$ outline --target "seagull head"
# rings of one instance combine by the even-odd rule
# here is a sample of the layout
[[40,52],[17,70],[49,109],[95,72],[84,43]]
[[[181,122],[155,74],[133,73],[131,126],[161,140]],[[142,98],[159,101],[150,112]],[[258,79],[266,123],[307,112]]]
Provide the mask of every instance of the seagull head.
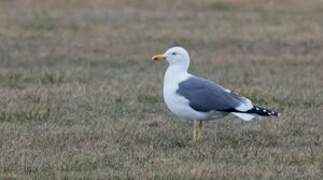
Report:
[[184,48],[179,46],[174,46],[176,47],[172,47],[162,54],[158,54],[152,57],[152,60],[156,61],[165,60],[169,63],[170,66],[179,66],[184,68],[188,68],[190,62],[190,58],[188,53]]

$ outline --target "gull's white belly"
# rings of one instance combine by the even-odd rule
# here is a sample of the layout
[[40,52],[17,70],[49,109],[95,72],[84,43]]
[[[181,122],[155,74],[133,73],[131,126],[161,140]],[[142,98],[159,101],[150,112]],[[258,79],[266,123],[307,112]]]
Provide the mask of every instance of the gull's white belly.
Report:
[[189,102],[189,100],[182,96],[176,93],[179,87],[179,83],[191,77],[191,75],[186,72],[178,72],[176,71],[176,67],[172,67],[174,68],[173,70],[170,66],[165,73],[164,82],[163,94],[165,102],[170,111],[174,113],[177,116],[181,118],[192,120],[199,120],[204,119],[208,120],[222,117],[226,115],[227,115],[227,113],[215,112],[199,112],[190,107]]
[[188,100],[181,96],[177,94],[175,93],[177,92],[164,92],[164,100],[166,104],[170,111],[174,113],[177,116],[182,118],[195,120],[198,119],[206,119],[208,116],[209,118],[209,113],[200,112],[196,111],[189,106],[189,104]]

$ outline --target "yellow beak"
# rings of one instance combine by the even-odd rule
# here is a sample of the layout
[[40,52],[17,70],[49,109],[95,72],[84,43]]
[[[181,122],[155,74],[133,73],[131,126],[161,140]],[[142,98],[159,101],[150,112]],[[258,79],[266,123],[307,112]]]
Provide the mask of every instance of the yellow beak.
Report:
[[161,60],[165,60],[166,58],[163,54],[159,54],[154,56],[153,55],[152,60],[157,61]]

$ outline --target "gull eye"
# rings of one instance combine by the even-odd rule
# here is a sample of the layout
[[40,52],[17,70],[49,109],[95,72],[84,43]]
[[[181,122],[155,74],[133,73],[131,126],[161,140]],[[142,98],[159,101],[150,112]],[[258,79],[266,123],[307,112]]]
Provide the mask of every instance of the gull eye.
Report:
[[173,52],[172,55],[176,55],[176,52]]

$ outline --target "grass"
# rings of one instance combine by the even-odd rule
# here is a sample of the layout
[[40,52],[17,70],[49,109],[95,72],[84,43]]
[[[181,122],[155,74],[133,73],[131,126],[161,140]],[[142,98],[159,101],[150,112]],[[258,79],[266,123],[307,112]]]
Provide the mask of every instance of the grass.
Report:
[[[301,0],[273,1],[238,0],[218,1],[205,0],[155,1],[144,0],[108,1],[95,0],[91,1],[32,0],[28,1],[0,1],[0,179],[283,179],[319,179],[323,176],[322,131],[323,101],[322,90],[323,24],[321,20],[323,5],[319,0],[307,2]],[[191,122],[180,121],[167,110],[162,98],[162,80],[167,64],[150,62],[151,56],[168,48],[175,40],[189,49],[192,59],[191,72],[211,79],[250,98],[257,104],[272,107],[283,112],[280,118],[265,118],[250,122],[243,122],[231,116],[205,124],[204,141],[197,145],[191,142]]]

